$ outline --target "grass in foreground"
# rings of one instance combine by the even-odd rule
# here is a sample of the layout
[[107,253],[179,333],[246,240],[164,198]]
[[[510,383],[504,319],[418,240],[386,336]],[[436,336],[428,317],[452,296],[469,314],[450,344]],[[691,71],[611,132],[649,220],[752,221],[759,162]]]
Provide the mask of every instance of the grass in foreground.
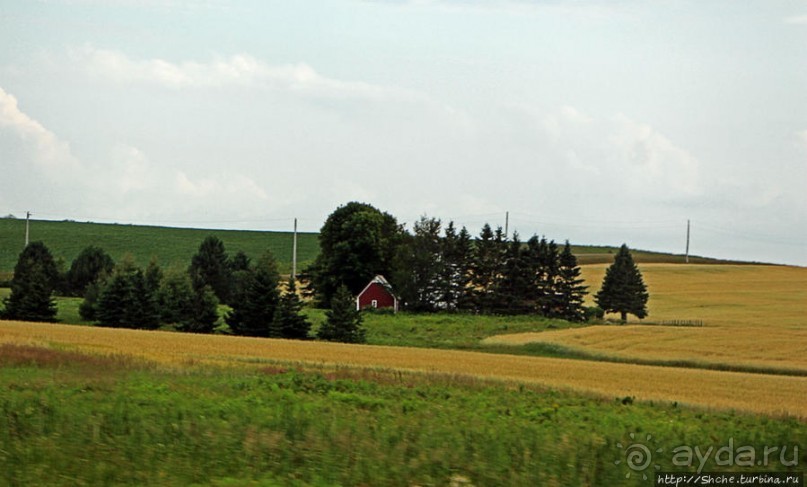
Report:
[[[807,459],[797,440],[807,437],[807,422],[728,413],[709,413],[675,406],[600,399],[539,388],[491,383],[463,376],[342,368],[300,369],[271,363],[247,368],[188,366],[168,368],[126,357],[106,357],[32,346],[0,345],[0,483],[10,485],[346,485],[476,485],[613,486],[648,485],[641,472],[628,469],[626,446],[644,442],[655,451],[653,461],[663,470],[692,472],[701,465],[695,456],[689,463],[673,462],[673,449],[682,446],[717,449],[726,445],[753,447],[761,461],[765,446],[787,448],[784,454],[770,456],[765,471],[796,471]],[[712,455],[703,466],[705,471],[738,471],[739,466],[717,466]]]

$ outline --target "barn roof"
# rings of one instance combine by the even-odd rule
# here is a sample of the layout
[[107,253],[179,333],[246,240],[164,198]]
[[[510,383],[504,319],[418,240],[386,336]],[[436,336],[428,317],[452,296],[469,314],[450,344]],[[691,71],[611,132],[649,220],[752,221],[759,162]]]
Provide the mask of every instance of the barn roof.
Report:
[[358,298],[363,294],[374,284],[379,284],[383,286],[393,297],[397,299],[397,297],[393,291],[391,284],[381,275],[376,275],[365,287],[357,296]]

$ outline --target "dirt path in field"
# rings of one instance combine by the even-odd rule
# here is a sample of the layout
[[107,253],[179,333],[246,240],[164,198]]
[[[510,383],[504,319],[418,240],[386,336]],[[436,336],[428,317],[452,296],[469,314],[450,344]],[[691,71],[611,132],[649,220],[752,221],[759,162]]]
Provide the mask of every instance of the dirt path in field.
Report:
[[191,363],[238,364],[278,361],[340,366],[383,368],[466,375],[542,385],[546,387],[597,394],[607,398],[633,397],[637,400],[665,401],[726,410],[730,409],[776,415],[794,416],[807,420],[807,378],[597,362],[444,350],[324,343],[112,329],[64,325],[0,321],[0,343],[56,345],[102,354],[125,354],[172,365],[182,366]]

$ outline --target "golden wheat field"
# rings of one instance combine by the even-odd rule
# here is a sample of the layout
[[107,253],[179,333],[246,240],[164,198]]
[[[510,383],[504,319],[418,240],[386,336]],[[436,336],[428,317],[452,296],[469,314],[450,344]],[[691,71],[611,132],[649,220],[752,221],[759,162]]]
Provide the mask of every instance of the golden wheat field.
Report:
[[[534,342],[550,343],[607,356],[648,360],[678,360],[732,366],[747,366],[807,371],[807,268],[747,265],[711,265],[641,264],[640,268],[650,293],[648,323],[672,320],[704,320],[704,327],[683,327],[632,325],[624,326],[601,326],[536,333],[527,333],[490,337],[486,343],[522,344]],[[583,266],[583,273],[590,290],[589,302],[598,289],[607,265]]]
[[31,344],[65,348],[107,355],[124,354],[178,367],[194,364],[237,365],[246,366],[271,362],[286,362],[341,367],[378,368],[437,373],[469,375],[476,377],[541,385],[552,388],[590,393],[608,398],[634,397],[638,400],[666,401],[724,410],[750,411],[773,415],[807,418],[807,377],[780,376],[596,362],[458,351],[309,342],[201,335],[5,321],[0,323],[0,343]]

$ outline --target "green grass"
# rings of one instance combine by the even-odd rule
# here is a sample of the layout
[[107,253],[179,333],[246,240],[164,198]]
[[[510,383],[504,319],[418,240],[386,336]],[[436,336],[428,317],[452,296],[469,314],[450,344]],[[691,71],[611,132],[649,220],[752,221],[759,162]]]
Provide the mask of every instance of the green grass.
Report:
[[378,313],[364,313],[364,323],[368,330],[367,337],[369,343],[379,345],[405,346],[435,348],[488,350],[479,343],[485,338],[499,334],[543,331],[549,329],[572,328],[586,325],[557,320],[550,320],[536,316],[494,316],[463,314],[422,314],[400,313],[396,314]]
[[[123,358],[82,355],[67,351],[5,345],[0,353],[0,485],[249,485],[260,486],[345,485],[642,486],[653,483],[626,466],[626,447],[636,442],[653,447],[653,462],[663,471],[693,471],[699,466],[672,465],[673,451],[678,446],[709,448],[752,446],[761,457],[764,446],[788,447],[785,463],[790,463],[795,444],[807,437],[807,422],[691,409],[671,404],[634,403],[626,398],[598,399],[576,394],[475,380],[465,377],[372,370],[297,370],[286,365],[269,363],[246,369],[193,368],[167,369]],[[705,471],[751,471],[755,468],[715,465],[713,455],[704,466]],[[784,465],[775,454],[763,471],[796,471],[801,468]],[[802,466],[807,459],[802,444],[796,461]]]
[[[546,353],[530,353],[530,349],[523,347],[481,345],[480,341],[488,337],[508,333],[537,332],[552,329],[574,328],[588,325],[583,323],[573,323],[560,320],[552,320],[536,316],[497,316],[450,313],[423,314],[402,312],[396,314],[382,311],[377,312],[365,311],[363,315],[363,325],[366,329],[367,343],[374,345],[402,346],[411,347],[487,351],[498,353],[539,355],[546,357]],[[321,323],[325,321],[325,309],[304,308],[304,312],[312,324],[312,334],[315,334]]]
[[[188,229],[161,227],[33,220],[30,225],[30,241],[43,241],[53,253],[55,258],[63,260],[67,269],[76,256],[87,246],[94,245],[101,247],[117,261],[127,254],[131,254],[139,265],[145,267],[152,257],[156,257],[161,266],[187,268],[193,255],[205,237],[213,234],[222,240],[228,253],[233,255],[240,250],[256,260],[267,248],[272,251],[278,262],[281,272],[290,273],[292,256],[292,232],[274,232]],[[0,218],[0,281],[8,279],[24,246],[25,220]],[[302,269],[314,259],[320,250],[316,233],[298,233],[298,268]]]

